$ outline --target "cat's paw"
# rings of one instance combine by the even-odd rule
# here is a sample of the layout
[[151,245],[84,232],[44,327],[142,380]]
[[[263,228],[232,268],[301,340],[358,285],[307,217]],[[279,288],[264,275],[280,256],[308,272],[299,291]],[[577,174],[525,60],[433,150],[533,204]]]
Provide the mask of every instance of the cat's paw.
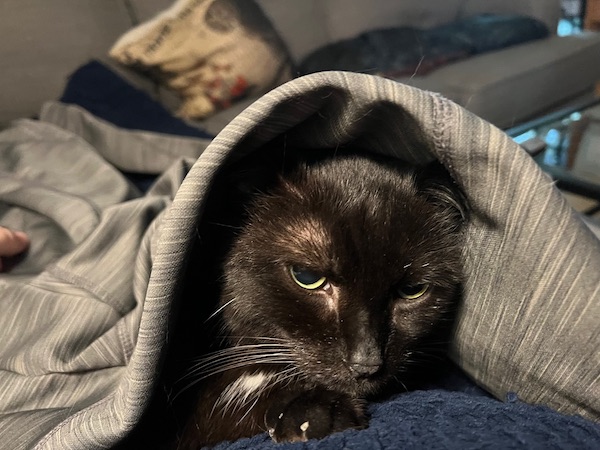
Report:
[[364,408],[361,402],[344,394],[322,389],[318,389],[283,397],[280,402],[276,402],[267,412],[265,416],[265,422],[270,436],[276,442],[284,442],[305,441],[309,439],[324,437],[332,433],[351,428],[361,429],[366,427],[368,422],[364,412]]

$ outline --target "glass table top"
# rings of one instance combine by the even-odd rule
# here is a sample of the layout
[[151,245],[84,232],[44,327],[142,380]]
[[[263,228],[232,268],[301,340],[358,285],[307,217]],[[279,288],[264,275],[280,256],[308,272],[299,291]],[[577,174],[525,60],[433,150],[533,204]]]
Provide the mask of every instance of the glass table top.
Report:
[[559,188],[581,195],[600,200],[600,98],[595,98],[575,107],[556,112],[513,128],[506,130],[507,134],[527,150],[541,167],[545,171],[556,181]]

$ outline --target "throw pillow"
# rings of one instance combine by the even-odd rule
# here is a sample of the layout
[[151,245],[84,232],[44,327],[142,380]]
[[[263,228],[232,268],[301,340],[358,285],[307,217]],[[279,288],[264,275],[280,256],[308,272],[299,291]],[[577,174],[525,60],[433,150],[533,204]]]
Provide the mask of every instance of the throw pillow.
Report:
[[123,35],[110,51],[110,56],[120,63],[145,71],[167,87],[177,92],[183,101],[178,114],[185,118],[202,119],[221,109],[228,107],[234,101],[250,95],[259,95],[291,78],[291,64],[285,46],[261,9],[253,0],[178,0],[174,5],[148,22],[142,24]]

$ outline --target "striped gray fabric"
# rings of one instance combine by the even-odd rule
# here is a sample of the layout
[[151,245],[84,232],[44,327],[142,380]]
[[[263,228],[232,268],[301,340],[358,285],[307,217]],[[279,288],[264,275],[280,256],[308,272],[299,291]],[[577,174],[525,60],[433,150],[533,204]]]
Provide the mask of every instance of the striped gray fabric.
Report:
[[[467,231],[468,244],[464,252],[467,280],[451,355],[476,381],[500,398],[512,391],[524,400],[598,420],[600,416],[600,294],[600,244],[567,205],[558,191],[527,155],[502,132],[441,97],[373,76],[331,72],[299,78],[264,96],[234,120],[209,144],[182,183],[188,165],[176,155],[193,156],[203,150],[205,142],[161,137],[140,145],[140,134],[119,131],[75,109],[54,104],[46,108],[42,123],[25,121],[0,134],[0,224],[29,231],[34,241],[30,254],[14,272],[0,279],[0,448],[77,449],[107,448],[126,434],[139,419],[151,393],[166,336],[171,304],[176,300],[188,250],[216,171],[223,165],[272,141],[290,147],[318,148],[351,145],[412,162],[440,159],[464,190],[475,213]],[[144,196],[138,196],[100,155],[122,167],[166,170],[157,186]]]
[[[27,231],[33,241],[28,256],[9,273],[0,275],[0,449],[31,448],[37,441],[39,448],[99,448],[109,446],[139,417],[141,404],[122,405],[120,391],[138,378],[129,363],[137,341],[160,218],[195,158],[187,162],[173,155],[198,156],[206,145],[203,141],[119,130],[74,107],[50,104],[43,109],[41,122],[25,120],[0,133],[0,225]],[[165,171],[149,193],[142,197],[109,162],[111,154],[117,155],[111,162],[118,166],[127,157],[126,163],[143,171]],[[144,152],[147,142],[166,143],[155,152],[154,162]],[[92,405],[92,419],[86,422],[87,409]],[[69,128],[77,134],[67,131],[56,124]],[[160,159],[168,151],[172,157]],[[65,420],[63,427],[52,430]]]

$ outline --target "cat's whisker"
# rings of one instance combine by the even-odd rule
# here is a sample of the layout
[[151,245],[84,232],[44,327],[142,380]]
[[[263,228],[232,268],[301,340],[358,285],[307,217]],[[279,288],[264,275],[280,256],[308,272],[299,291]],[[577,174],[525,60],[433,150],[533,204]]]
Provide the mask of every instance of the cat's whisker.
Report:
[[409,358],[403,361],[405,366],[418,367],[426,367],[430,364],[434,362],[445,363],[448,361],[443,354],[438,355],[429,353],[421,353],[423,354],[418,354],[414,357]]
[[[244,407],[254,398],[254,400],[250,405],[242,417],[238,420],[237,425],[239,425],[252,410],[255,407],[263,393],[274,384],[279,384],[284,381],[290,380],[297,377],[295,373],[298,370],[294,367],[291,367],[272,374],[273,378],[269,384],[264,384],[257,390],[253,392],[251,396],[231,397],[223,407],[222,414],[224,418],[226,410],[238,410]],[[219,403],[218,400],[213,407],[211,413],[211,417]]]
[[239,426],[246,417],[256,405],[258,402],[261,396],[257,395],[254,401],[243,416],[238,420],[237,425]]
[[[284,386],[288,386],[292,382],[299,379],[304,378],[303,373],[296,367],[292,367],[277,374],[276,383]],[[280,376],[284,374],[284,376]]]
[[235,296],[234,298],[227,302],[210,315],[204,322],[205,325],[208,322],[217,315],[228,306],[236,300]]
[[253,344],[242,344],[242,342],[255,342],[259,344],[266,344],[270,342],[274,342],[282,344],[286,347],[291,349],[297,347],[297,343],[293,342],[288,339],[275,337],[263,336],[241,335],[235,335],[224,333],[226,334],[214,336],[218,339],[229,340],[236,340],[234,347],[243,347],[249,345],[255,345]]
[[244,357],[228,356],[228,357],[212,361],[210,363],[197,365],[193,369],[194,373],[203,372],[216,368],[222,367],[230,363],[241,363],[246,365],[260,363],[264,361],[272,361],[277,358],[286,360],[287,361],[291,361],[291,355],[286,353],[269,353],[267,354],[245,355]]
[[217,222],[212,221],[208,221],[205,223],[212,225],[220,226],[221,227],[236,230],[241,230],[242,228],[243,227],[228,224]]
[[448,344],[444,343],[438,345],[434,344],[430,346],[426,347],[419,347],[414,349],[413,352],[421,352],[419,353],[434,352],[438,353],[441,352],[446,352],[446,348]]
[[[179,392],[173,396],[173,401],[178,398],[181,394],[202,381],[215,375],[232,370],[259,364],[266,365],[290,365],[294,362],[288,359],[262,358],[255,361],[244,361],[230,364],[226,366],[216,368],[210,372],[204,373],[201,372],[198,377],[181,388]],[[186,376],[185,378],[190,378],[190,376]],[[184,381],[182,379],[177,382]]]
[[[219,371],[205,375],[202,376],[189,383],[180,390],[173,398],[173,399],[177,398],[180,394],[184,392],[198,383],[210,377],[222,372],[229,370],[231,370],[241,368],[246,366],[244,365],[239,365],[237,366],[232,366],[223,371]],[[283,362],[279,363],[282,364],[286,364]],[[277,364],[274,361],[273,364]]]
[[291,350],[290,346],[277,343],[266,343],[262,344],[251,344],[240,346],[226,348],[208,354],[195,361],[199,363],[206,361],[229,355],[247,354],[251,354],[255,353],[259,354],[270,350],[276,351]]
[[259,349],[263,352],[265,348],[284,349],[292,349],[292,347],[288,345],[284,345],[279,343],[259,343],[255,344],[249,344],[231,347],[224,348],[207,354],[198,360],[205,360],[217,356],[221,354],[234,353],[243,353],[251,351],[255,349]]
[[216,358],[209,361],[202,361],[191,367],[188,371],[179,381],[192,377],[199,373],[203,373],[212,370],[218,369],[222,367],[227,367],[227,364],[234,363],[241,364],[242,366],[261,363],[268,364],[266,363],[272,362],[281,363],[282,360],[290,364],[293,362],[291,353],[281,352],[270,352],[266,353],[233,355],[226,355],[217,359]]
[[[439,341],[428,341],[426,344],[430,346],[447,345],[451,343],[453,341],[449,340],[443,340]],[[425,348],[423,347],[419,347],[420,349]]]
[[405,392],[409,392],[409,390],[407,386],[396,376],[394,376],[395,381],[404,388]]
[[269,341],[282,342],[287,343],[291,349],[294,345],[287,339],[275,337],[261,336],[250,336],[230,335],[224,334],[226,335],[219,335],[214,337],[219,338],[250,340],[254,340],[258,342],[265,341]]
[[[241,408],[248,404],[251,399],[254,398],[254,400],[243,416],[237,421],[238,426],[243,420],[252,410],[256,405],[264,392],[275,384],[281,384],[285,382],[289,383],[294,379],[298,379],[299,372],[296,367],[291,367],[275,373],[269,384],[265,384],[253,393],[251,397],[245,396],[236,401],[230,400],[224,406],[222,412],[224,416],[226,410],[236,410]],[[218,406],[218,401],[214,406],[211,415],[214,413],[214,409]]]
[[282,363],[289,364],[293,364],[293,355],[289,347],[278,343],[270,343],[268,344],[257,344],[240,347],[233,347],[221,350],[206,356],[195,363],[189,369],[177,382],[180,382],[191,377],[214,372],[218,373],[222,371],[227,370],[233,365],[241,365],[241,367],[255,364]]

